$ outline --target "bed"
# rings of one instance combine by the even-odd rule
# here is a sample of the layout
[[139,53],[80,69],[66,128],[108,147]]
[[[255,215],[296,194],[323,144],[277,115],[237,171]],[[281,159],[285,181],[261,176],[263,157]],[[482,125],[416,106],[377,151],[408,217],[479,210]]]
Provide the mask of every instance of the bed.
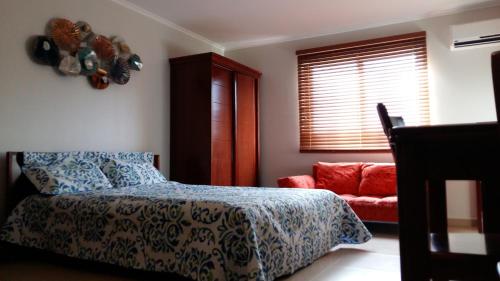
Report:
[[[344,200],[329,191],[319,190],[244,187],[226,187],[190,185],[169,181],[157,183],[88,191],[75,191],[53,195],[49,195],[33,192],[15,192],[25,188],[30,183],[15,174],[16,164],[24,165],[28,162],[67,156],[53,153],[40,158],[36,153],[9,153],[10,180],[18,183],[10,185],[19,200],[0,231],[0,240],[22,246],[40,249],[75,258],[113,264],[129,268],[160,272],[173,272],[194,280],[273,280],[280,276],[291,274],[297,270],[310,264],[338,244],[364,243],[372,236]],[[113,157],[122,158],[128,161],[154,161],[151,153],[86,153],[77,155],[99,163]]]

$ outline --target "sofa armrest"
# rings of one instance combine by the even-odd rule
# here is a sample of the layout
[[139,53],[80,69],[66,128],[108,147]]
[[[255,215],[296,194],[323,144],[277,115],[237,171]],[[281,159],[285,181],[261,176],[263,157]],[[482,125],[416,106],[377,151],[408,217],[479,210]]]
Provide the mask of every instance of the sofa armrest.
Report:
[[279,187],[304,188],[314,188],[315,186],[315,180],[312,176],[308,175],[297,175],[299,176],[295,176],[280,178],[277,181]]

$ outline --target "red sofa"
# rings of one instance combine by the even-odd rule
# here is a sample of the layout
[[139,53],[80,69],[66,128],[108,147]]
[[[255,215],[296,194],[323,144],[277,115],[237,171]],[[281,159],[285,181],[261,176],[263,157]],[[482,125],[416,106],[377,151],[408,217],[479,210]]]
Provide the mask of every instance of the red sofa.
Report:
[[397,222],[398,218],[396,182],[396,172],[394,164],[386,163],[333,163],[319,162],[313,165],[313,175],[303,175],[287,177],[278,179],[278,184],[280,187],[303,188],[314,188],[331,190],[348,202],[348,203],[361,220],[366,221],[389,222]]

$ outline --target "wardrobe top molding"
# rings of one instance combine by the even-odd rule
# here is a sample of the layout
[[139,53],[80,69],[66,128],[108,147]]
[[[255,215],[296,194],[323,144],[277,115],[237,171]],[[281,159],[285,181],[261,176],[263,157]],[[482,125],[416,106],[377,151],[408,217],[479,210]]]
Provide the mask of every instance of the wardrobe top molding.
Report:
[[241,73],[251,76],[255,78],[259,78],[263,74],[259,71],[254,69],[228,58],[213,52],[206,53],[201,53],[203,54],[185,56],[173,58],[170,59],[170,64],[181,64],[196,61],[207,61],[235,71]]

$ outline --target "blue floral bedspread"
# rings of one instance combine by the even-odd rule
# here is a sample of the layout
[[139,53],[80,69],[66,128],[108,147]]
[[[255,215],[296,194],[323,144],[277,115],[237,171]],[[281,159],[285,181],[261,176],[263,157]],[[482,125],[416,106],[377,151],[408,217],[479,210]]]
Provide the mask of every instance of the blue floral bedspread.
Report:
[[196,280],[272,280],[280,276],[293,273],[300,268],[310,264],[340,243],[364,243],[372,236],[344,200],[329,191],[301,189],[198,186],[168,182],[163,184],[113,189],[93,192],[49,196],[35,195],[25,198],[15,209],[0,232],[0,240],[25,246],[49,250],[63,255],[139,269],[174,272]]

